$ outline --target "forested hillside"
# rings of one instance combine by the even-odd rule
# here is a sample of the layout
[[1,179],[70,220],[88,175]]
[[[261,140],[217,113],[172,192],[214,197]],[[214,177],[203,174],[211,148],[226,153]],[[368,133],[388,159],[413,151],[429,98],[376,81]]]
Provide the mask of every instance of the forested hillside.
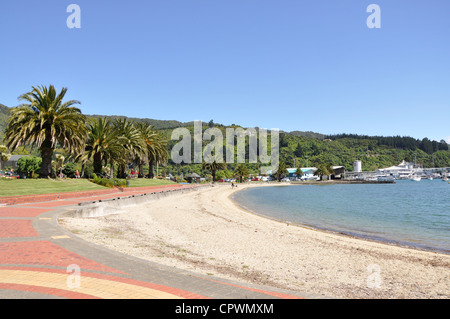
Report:
[[[328,163],[345,166],[346,170],[351,171],[355,160],[361,160],[363,170],[373,170],[398,164],[403,160],[422,164],[426,167],[450,167],[450,156],[449,145],[443,141],[432,141],[425,137],[421,140],[410,137],[393,136],[389,137],[379,136],[368,136],[353,134],[341,134],[327,136],[321,133],[297,131],[291,132],[280,132],[280,160],[284,162],[287,167],[305,167]],[[173,120],[164,120],[127,118],[132,121],[145,121],[163,133],[169,139],[174,128],[181,127],[188,127],[193,135],[193,122],[185,123]],[[166,167],[161,167],[161,172],[177,175],[192,172],[202,173],[201,164],[175,164],[170,160]],[[9,108],[0,103],[0,141],[3,137],[3,133],[9,114]],[[211,121],[203,124],[203,131],[209,127],[216,127],[222,130],[225,139],[226,126]],[[28,148],[17,149],[15,153],[19,153],[39,155],[38,151]],[[248,166],[252,172],[258,173],[260,164],[252,164]],[[169,152],[178,141],[168,141]],[[235,164],[229,164],[225,173],[233,171]],[[126,118],[125,116],[108,116],[113,119],[120,118]],[[88,115],[88,117],[103,117],[103,115]],[[203,146],[210,142],[204,141]],[[248,139],[246,143],[248,152]],[[239,127],[237,124],[231,127]]]

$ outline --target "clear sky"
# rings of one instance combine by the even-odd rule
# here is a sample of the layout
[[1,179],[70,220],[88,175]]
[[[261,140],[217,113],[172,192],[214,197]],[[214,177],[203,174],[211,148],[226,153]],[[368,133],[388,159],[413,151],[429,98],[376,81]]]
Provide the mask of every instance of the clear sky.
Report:
[[[313,131],[326,134],[345,133],[411,136],[417,138],[450,139],[450,1],[443,0],[190,0],[103,1],[99,0],[1,0],[0,8],[0,103],[10,106],[18,105],[17,97],[30,90],[32,86],[54,84],[57,88],[68,87],[67,98],[80,100],[83,113],[188,121],[198,120],[278,129]],[[81,29],[68,29],[66,22],[70,14],[65,11],[72,2],[81,8]],[[368,28],[366,21],[371,13],[366,12],[367,6],[373,3],[379,5],[381,12],[381,28]]]

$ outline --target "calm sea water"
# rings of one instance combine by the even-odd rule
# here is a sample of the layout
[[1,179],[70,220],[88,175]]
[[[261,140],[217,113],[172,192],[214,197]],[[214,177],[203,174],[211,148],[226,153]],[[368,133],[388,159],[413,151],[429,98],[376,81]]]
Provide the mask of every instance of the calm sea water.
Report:
[[253,212],[279,220],[306,225],[356,236],[443,252],[450,253],[450,184],[441,180],[425,180],[418,182],[407,180],[400,180],[393,184],[346,184],[324,185],[305,185],[249,188],[235,193],[232,198],[239,205]]

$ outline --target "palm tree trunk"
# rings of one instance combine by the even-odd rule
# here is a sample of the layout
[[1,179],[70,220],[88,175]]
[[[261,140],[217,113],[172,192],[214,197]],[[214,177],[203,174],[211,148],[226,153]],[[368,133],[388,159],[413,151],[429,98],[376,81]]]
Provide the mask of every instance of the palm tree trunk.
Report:
[[98,152],[94,154],[93,159],[94,174],[98,174],[102,173],[102,154],[99,152]]
[[154,160],[150,159],[149,160],[149,170],[148,177],[150,178],[154,178],[153,168],[154,164]]
[[125,165],[121,164],[118,166],[118,170],[117,177],[120,178],[127,178],[127,175],[125,171],[126,170]]
[[143,161],[141,160],[139,160],[138,166],[139,170],[138,174],[138,178],[142,178],[144,177],[143,170]]
[[51,176],[52,174],[52,166],[53,148],[44,145],[48,143],[44,142],[43,145],[40,150],[42,159],[42,161],[39,173],[39,177],[43,178],[47,178]]

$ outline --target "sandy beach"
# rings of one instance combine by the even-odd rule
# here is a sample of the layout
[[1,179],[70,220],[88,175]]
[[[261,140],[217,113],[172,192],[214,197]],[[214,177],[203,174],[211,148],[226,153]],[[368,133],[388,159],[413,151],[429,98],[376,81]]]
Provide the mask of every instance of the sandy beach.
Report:
[[87,241],[130,255],[162,264],[205,274],[247,282],[261,284],[335,298],[450,298],[450,255],[424,251],[375,242],[289,224],[262,217],[244,210],[233,203],[229,197],[234,192],[247,187],[259,187],[252,185],[242,185],[233,189],[228,184],[208,187],[182,194],[175,194],[144,204],[124,209],[114,214],[95,218],[61,217],[59,221],[61,226]]

